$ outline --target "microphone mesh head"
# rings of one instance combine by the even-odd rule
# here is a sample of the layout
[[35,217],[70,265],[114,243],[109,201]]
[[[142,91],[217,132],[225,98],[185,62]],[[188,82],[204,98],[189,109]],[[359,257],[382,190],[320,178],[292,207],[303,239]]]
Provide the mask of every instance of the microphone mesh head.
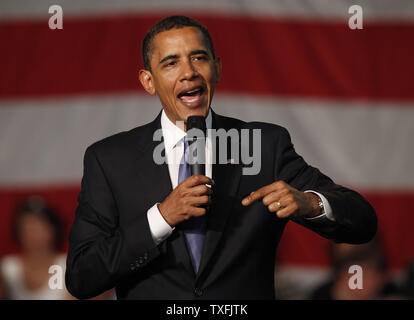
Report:
[[192,130],[190,129],[196,128],[202,131],[204,132],[202,133],[206,133],[206,126],[205,117],[203,116],[189,116],[187,119],[186,127],[187,125],[187,131]]

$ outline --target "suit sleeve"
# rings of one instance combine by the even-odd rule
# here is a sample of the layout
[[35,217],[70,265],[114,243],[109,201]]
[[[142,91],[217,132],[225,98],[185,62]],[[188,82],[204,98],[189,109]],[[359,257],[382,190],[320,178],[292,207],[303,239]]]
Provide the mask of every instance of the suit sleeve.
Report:
[[136,219],[125,228],[119,228],[119,214],[116,201],[101,165],[93,150],[90,146],[85,153],[84,162],[84,172],[81,191],[78,198],[78,205],[74,222],[69,235],[69,247],[65,279],[68,290],[74,296],[81,299],[93,297],[115,286],[138,272],[159,255],[159,250],[152,238],[149,227],[146,213],[137,213]]
[[318,169],[308,165],[301,156],[295,152],[289,133],[286,129],[282,128],[276,143],[275,168],[275,179],[284,181],[293,187],[301,191],[312,190],[319,192],[325,196],[332,208],[332,213],[336,221],[332,221],[326,218],[322,219],[309,220],[302,218],[293,218],[292,220],[316,232],[326,238],[331,239],[338,243],[344,242],[348,243],[357,244],[370,241],[374,236],[377,230],[377,219],[375,211],[369,203],[357,192],[336,184],[328,177],[320,172]]

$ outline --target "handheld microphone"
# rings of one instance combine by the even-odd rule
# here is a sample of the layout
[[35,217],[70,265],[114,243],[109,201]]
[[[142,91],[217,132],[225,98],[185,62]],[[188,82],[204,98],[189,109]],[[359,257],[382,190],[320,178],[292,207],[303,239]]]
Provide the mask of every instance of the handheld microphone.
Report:
[[206,125],[204,116],[189,116],[187,119],[187,137],[189,145],[189,152],[188,156],[191,173],[191,175],[200,174],[205,176],[205,167],[206,159],[205,154],[206,132]]
[[[188,158],[190,167],[191,175],[200,174],[205,176],[205,171],[206,157],[205,153],[206,137],[206,126],[205,117],[201,116],[189,116],[187,119],[187,137],[189,145],[189,150]],[[210,205],[205,205],[202,207],[206,208],[207,214],[210,210]]]

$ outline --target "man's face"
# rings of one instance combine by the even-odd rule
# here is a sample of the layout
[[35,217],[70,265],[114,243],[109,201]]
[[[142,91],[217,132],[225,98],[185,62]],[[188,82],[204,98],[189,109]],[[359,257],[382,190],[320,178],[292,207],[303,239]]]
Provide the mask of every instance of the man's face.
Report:
[[212,54],[204,42],[202,33],[198,28],[192,27],[185,27],[178,29],[174,29],[162,32],[156,35],[153,40],[153,50],[150,58],[152,71],[144,70],[140,70],[140,80],[147,92],[151,94],[157,93],[167,116],[174,124],[177,121],[186,121],[188,116],[193,115],[199,115],[206,116],[214,93],[214,88],[220,77],[220,62],[218,58],[213,59]]

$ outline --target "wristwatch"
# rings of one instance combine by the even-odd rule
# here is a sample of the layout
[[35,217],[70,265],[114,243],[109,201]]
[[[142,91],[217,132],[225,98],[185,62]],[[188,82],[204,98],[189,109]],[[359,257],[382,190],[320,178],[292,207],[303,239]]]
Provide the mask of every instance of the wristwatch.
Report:
[[318,205],[320,209],[320,214],[324,214],[325,213],[324,206],[322,199],[318,196]]

